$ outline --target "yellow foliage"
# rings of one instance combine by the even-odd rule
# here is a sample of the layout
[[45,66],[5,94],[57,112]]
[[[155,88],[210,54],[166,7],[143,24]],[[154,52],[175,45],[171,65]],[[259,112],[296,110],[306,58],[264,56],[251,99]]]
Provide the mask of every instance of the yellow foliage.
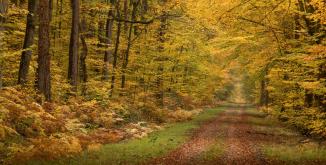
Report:
[[90,152],[96,152],[100,150],[102,146],[102,145],[98,143],[94,143],[87,146],[87,151]]
[[179,109],[175,111],[169,113],[169,116],[176,121],[180,121],[191,120],[194,116],[199,114],[202,111],[199,109],[190,111],[182,110],[184,109]]
[[7,126],[3,125],[0,124],[0,141],[5,141],[3,140],[9,139],[15,136],[18,136],[18,133],[13,129]]
[[68,136],[56,137],[51,136],[44,138],[36,139],[32,141],[35,147],[32,152],[34,152],[34,157],[38,157],[44,159],[52,159],[60,157],[69,157],[81,152],[82,148],[80,142],[77,138],[72,136]]
[[322,0],[311,0],[310,4],[311,4],[315,7],[316,11],[309,17],[315,20],[320,22],[320,23],[325,25],[326,23],[326,5],[324,1]]

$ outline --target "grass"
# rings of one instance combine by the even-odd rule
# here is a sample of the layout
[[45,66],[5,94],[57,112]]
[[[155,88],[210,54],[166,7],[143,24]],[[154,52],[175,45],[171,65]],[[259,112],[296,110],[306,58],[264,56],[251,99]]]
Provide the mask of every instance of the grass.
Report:
[[321,161],[325,162],[326,160],[326,149],[325,147],[321,148],[316,145],[311,143],[312,144],[302,144],[294,146],[290,146],[285,144],[279,145],[273,145],[265,146],[264,151],[267,156],[271,158],[277,158],[282,161],[287,162],[304,162],[317,161]]
[[264,113],[259,112],[255,110],[251,110],[246,111],[253,116],[248,119],[251,124],[254,130],[265,133],[269,136],[273,136],[274,141],[264,142],[261,146],[261,150],[266,157],[286,164],[306,164],[322,162],[326,163],[326,146],[319,146],[316,141],[310,140],[306,143],[300,143],[304,139],[309,139],[302,135],[297,131],[293,129],[285,127],[281,122],[274,118],[264,117]]
[[105,164],[139,164],[151,159],[165,154],[174,149],[175,149],[186,141],[191,133],[192,130],[198,128],[202,123],[211,119],[224,110],[224,107],[219,108],[206,110],[192,120],[184,122],[171,124],[166,127],[166,129],[151,134],[147,137],[142,139],[129,140],[124,142],[104,145],[98,152],[89,152],[85,151],[81,156],[63,160],[49,161],[34,161],[29,164],[67,164],[71,165],[76,164],[80,165]]
[[210,162],[215,161],[218,155],[222,155],[224,152],[223,141],[225,139],[216,139],[215,143],[206,151],[200,154],[197,159],[196,162],[199,162],[196,164],[200,164],[201,162],[205,163]]

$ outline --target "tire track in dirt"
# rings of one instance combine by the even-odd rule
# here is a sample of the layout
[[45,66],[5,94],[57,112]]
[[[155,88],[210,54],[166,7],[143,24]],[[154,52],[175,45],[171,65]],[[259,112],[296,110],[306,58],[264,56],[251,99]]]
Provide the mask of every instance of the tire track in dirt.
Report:
[[251,134],[247,133],[250,132],[251,128],[250,124],[248,122],[248,115],[242,110],[229,110],[228,113],[233,114],[227,119],[229,123],[227,127],[226,140],[224,146],[225,154],[215,161],[216,164],[221,164],[244,165],[254,165],[267,164],[260,152],[258,147],[255,142],[257,142],[255,138]]
[[166,156],[155,159],[145,164],[162,165],[181,165],[192,164],[192,160],[205,151],[211,146],[214,145],[216,138],[221,132],[223,130],[219,130],[221,127],[220,122],[226,120],[228,116],[227,113],[224,112],[220,114],[219,113],[218,117],[213,120],[203,124],[201,127],[196,130],[195,131],[189,141],[184,144],[180,147],[173,151],[167,155]]

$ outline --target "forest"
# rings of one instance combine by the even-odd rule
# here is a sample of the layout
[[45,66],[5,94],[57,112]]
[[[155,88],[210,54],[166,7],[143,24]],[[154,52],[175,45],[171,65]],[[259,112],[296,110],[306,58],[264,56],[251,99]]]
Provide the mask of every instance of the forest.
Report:
[[326,2],[322,0],[0,0],[0,164],[21,164],[35,160],[49,160],[64,159],[101,148],[107,144],[117,143],[131,139],[145,139],[154,132],[165,130],[168,124],[196,121],[197,117],[211,112],[207,109],[230,105],[244,107],[251,106],[263,113],[298,131],[303,136],[324,141],[326,136]]

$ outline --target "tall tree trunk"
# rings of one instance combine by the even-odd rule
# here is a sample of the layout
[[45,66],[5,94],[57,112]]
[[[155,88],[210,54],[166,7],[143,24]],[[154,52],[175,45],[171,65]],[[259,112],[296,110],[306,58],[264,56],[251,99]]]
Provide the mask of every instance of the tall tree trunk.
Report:
[[265,106],[266,104],[266,82],[264,77],[262,81],[261,80],[260,95],[260,106]]
[[[112,54],[112,51],[110,49],[111,43],[112,45],[112,40],[113,22],[114,22],[113,18],[114,14],[112,9],[108,12],[108,16],[106,24],[106,40],[105,38],[106,49],[104,57],[104,63],[103,76],[103,80],[108,80],[109,78],[109,59]],[[114,0],[110,0],[112,1],[110,2],[113,6],[114,3]]]
[[[113,55],[113,71],[111,81],[111,91],[110,95],[111,97],[113,96],[113,92],[115,85],[116,70],[117,66],[118,54],[120,42],[121,29],[122,23],[121,25],[121,21],[118,21],[117,32],[115,47]],[[119,0],[118,0],[116,4],[116,12],[118,20],[120,20],[121,18]]]
[[1,44],[4,44],[3,38],[4,34],[3,32],[5,29],[3,26],[4,22],[5,24],[6,17],[5,19],[5,15],[7,12],[8,8],[8,4],[9,4],[8,0],[0,0],[0,52],[1,50],[0,55],[0,87],[1,89],[3,85],[2,80],[2,72],[3,68],[2,70],[3,61],[2,57],[3,51],[4,51],[2,47],[4,46]]
[[[124,20],[128,20],[128,0],[124,0]],[[126,22],[124,22],[124,31],[127,35],[128,31],[128,23]]]
[[[3,65],[1,57],[0,58],[0,90],[3,86],[2,77],[2,65]],[[1,36],[1,31],[0,34]],[[1,56],[1,52],[0,54]]]
[[294,27],[295,25],[294,32],[294,39],[299,39],[300,38],[300,34],[297,32],[299,32],[301,27],[299,19],[300,19],[299,15],[297,14],[295,14],[294,17]]
[[50,11],[49,4],[49,0],[41,0],[39,3],[39,10],[38,8],[39,16],[39,31],[38,52],[38,63],[36,83],[36,88],[45,96],[46,100],[47,101],[51,101],[51,90],[50,71],[50,63],[51,57],[49,52],[50,46],[50,38],[49,34],[50,30],[50,22],[49,9]]
[[[149,8],[148,0],[141,0],[140,16],[142,21],[145,21],[146,19],[145,17],[148,12]],[[138,33],[138,26],[135,26],[134,29],[134,34],[137,35],[138,35],[139,31]],[[145,29],[145,33],[147,33],[147,26]]]
[[63,0],[60,0],[60,5],[59,14],[60,16],[58,26],[59,30],[58,34],[58,38],[61,38],[62,22],[62,18],[63,10]]
[[84,17],[81,21],[80,26],[80,33],[81,31],[80,37],[82,45],[82,50],[80,54],[80,78],[82,82],[82,95],[85,95],[86,91],[86,84],[88,80],[87,69],[86,60],[88,52],[88,49],[86,41],[86,34],[85,34],[87,31],[86,19]]
[[160,27],[158,33],[158,42],[160,43],[157,49],[158,49],[158,51],[161,55],[157,60],[159,64],[157,72],[158,72],[156,81],[157,89],[156,97],[159,103],[163,108],[164,104],[164,80],[163,76],[164,70],[164,62],[165,60],[162,54],[165,48],[164,47],[164,43],[166,42],[166,38],[165,36],[167,29],[167,19],[165,11],[161,19],[160,20]]
[[305,100],[304,98],[305,102],[304,100],[305,106],[306,107],[308,107],[309,108],[313,106],[313,102],[314,96],[312,92],[308,90],[305,90]]
[[[131,46],[132,33],[133,29],[133,24],[131,23],[129,27],[129,32],[127,42],[128,42],[126,50],[125,57],[122,68],[121,86],[121,88],[125,88],[126,74],[125,76],[126,71],[129,61],[129,54]],[[131,21],[133,22],[136,18],[136,13],[137,9],[136,11],[138,5],[140,1],[138,0],[137,2],[133,2],[132,15]]]
[[30,62],[32,54],[31,46],[32,46],[34,42],[34,38],[36,15],[36,0],[29,0],[28,3],[28,8],[29,12],[27,16],[26,29],[24,43],[23,47],[23,51],[21,57],[19,72],[18,79],[18,84],[22,84],[22,85],[26,83],[29,70]]
[[53,5],[53,0],[49,0],[49,15],[50,23],[52,21],[52,17]]
[[[309,36],[314,37],[315,34],[320,31],[321,27],[322,27],[320,23],[317,21],[312,20],[308,15],[313,13],[315,12],[315,8],[309,3],[312,1],[308,0],[297,0],[297,6],[299,11],[305,14],[303,15],[302,16],[302,17],[306,25],[306,29]],[[321,35],[319,36],[314,38],[316,44],[321,44],[322,39],[326,36],[325,35]]]
[[0,58],[0,90],[3,86],[2,79],[2,64],[3,66],[2,61]]
[[[322,111],[326,112],[326,104],[325,99],[326,101],[326,95],[324,94],[325,95],[320,95],[318,96],[316,102],[318,103],[316,103],[319,109],[324,110]],[[321,81],[321,80],[326,78],[326,61],[323,61],[319,66],[318,80]]]
[[104,29],[105,29],[104,21],[100,18],[98,22],[98,28],[97,30],[98,34],[97,38],[98,36],[98,42],[97,47],[100,49],[99,52],[102,53],[101,49],[103,46],[105,42],[105,33]]
[[[58,28],[56,23],[54,26],[53,35],[53,45],[54,43],[53,47],[56,47],[56,44],[57,40],[56,42],[58,32]],[[56,6],[55,4],[56,7],[55,12],[55,16],[58,17],[59,17],[59,0],[56,0]]]
[[72,22],[71,33],[69,51],[69,59],[68,78],[69,82],[73,87],[73,91],[76,92],[77,92],[78,79],[78,57],[79,37],[79,13],[79,0],[72,0]]

